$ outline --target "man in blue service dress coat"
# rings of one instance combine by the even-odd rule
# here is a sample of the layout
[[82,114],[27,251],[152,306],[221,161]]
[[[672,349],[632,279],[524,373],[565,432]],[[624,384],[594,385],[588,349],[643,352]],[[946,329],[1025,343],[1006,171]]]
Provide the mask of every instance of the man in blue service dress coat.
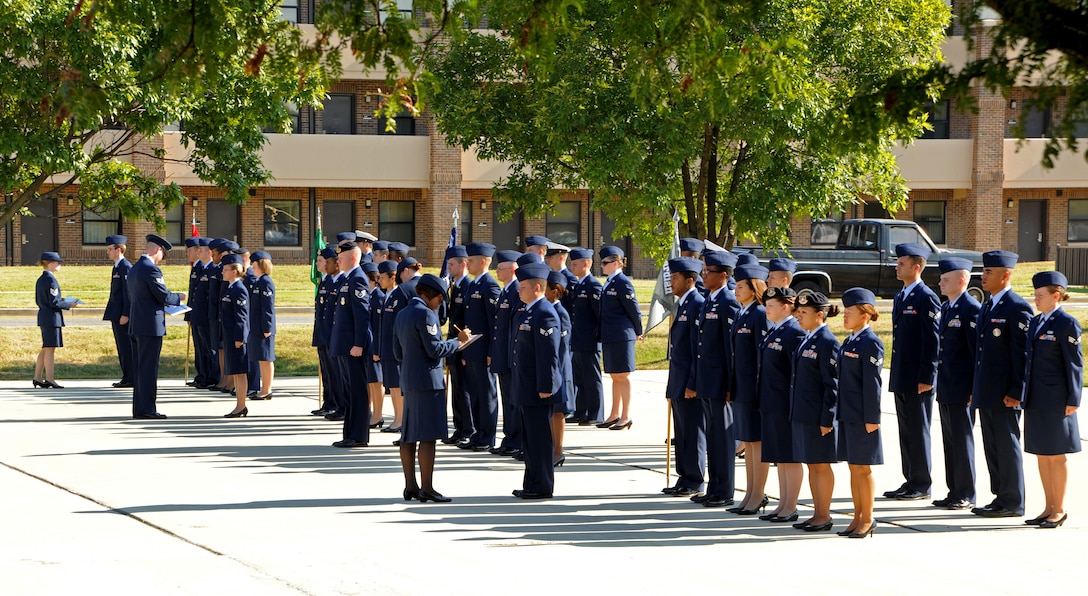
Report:
[[570,251],[572,273],[578,278],[572,289],[570,315],[572,320],[571,347],[573,381],[575,388],[575,411],[570,418],[582,426],[595,425],[604,421],[603,383],[600,356],[600,303],[604,285],[592,274],[593,250],[585,248],[575,248]]
[[488,358],[490,371],[497,376],[501,396],[503,415],[503,438],[500,444],[489,451],[495,455],[512,456],[521,451],[522,443],[520,414],[515,404],[512,389],[512,366],[511,349],[514,330],[513,320],[515,312],[523,306],[518,293],[519,284],[516,278],[517,260],[521,253],[513,250],[496,251],[496,274],[499,280],[505,284],[498,298],[497,311],[494,320]]
[[524,315],[519,318],[513,344],[513,385],[522,420],[525,469],[522,488],[513,491],[513,496],[524,499],[552,498],[554,488],[553,441],[551,430],[552,413],[562,382],[559,359],[560,337],[559,318],[553,306],[544,297],[549,269],[545,264],[530,263],[517,269],[520,299],[526,304]]
[[213,349],[210,343],[209,310],[208,303],[209,281],[209,272],[215,267],[210,250],[211,238],[201,237],[196,239],[197,263],[194,264],[194,271],[199,266],[197,278],[186,303],[193,309],[189,314],[193,340],[195,359],[199,364],[192,386],[199,389],[206,389],[220,383],[220,372],[218,362],[218,348]]
[[[459,446],[471,446],[475,429],[465,370],[460,353],[446,358],[450,376],[450,396],[454,433],[443,443],[455,443]],[[465,246],[458,245],[446,248],[445,255],[449,277],[449,298],[447,339],[456,338],[465,326],[465,308],[470,280],[467,274],[467,251]],[[438,318],[444,323],[441,309]]]
[[107,253],[114,262],[108,300],[103,315],[103,320],[110,321],[121,370],[121,380],[112,384],[116,388],[131,388],[134,384],[133,345],[129,330],[130,308],[127,281],[132,265],[124,256],[127,246],[127,237],[122,235],[111,235],[106,237]]
[[469,441],[458,446],[477,451],[487,451],[494,447],[497,432],[498,410],[498,399],[495,376],[488,370],[488,358],[491,332],[498,309],[500,290],[498,283],[489,273],[490,262],[495,253],[495,245],[475,241],[466,246],[468,272],[474,279],[468,283],[464,308],[464,328],[482,336],[460,352],[465,376],[465,386],[469,395],[474,432]]
[[977,321],[981,305],[966,292],[973,263],[968,259],[949,257],[939,261],[941,275],[939,285],[941,292],[948,300],[942,305],[939,328],[940,335],[936,395],[941,421],[943,448],[948,492],[947,497],[933,501],[934,506],[951,510],[972,508],[975,502],[974,429],[974,411],[970,406],[977,341]]
[[333,447],[344,448],[366,447],[368,443],[370,414],[368,382],[364,361],[371,338],[369,319],[370,308],[369,297],[369,283],[360,266],[361,252],[355,241],[346,241],[338,246],[338,262],[341,269],[345,272],[339,283],[329,350],[330,356],[338,358],[347,378],[347,410],[344,422],[342,440],[333,443]]
[[920,279],[930,253],[927,247],[914,243],[902,243],[895,247],[897,257],[896,276],[905,286],[895,297],[893,304],[892,356],[889,389],[894,393],[896,409],[899,421],[899,442],[904,483],[896,489],[884,492],[885,497],[900,500],[916,500],[928,498],[931,492],[931,420],[937,372],[938,328],[940,313],[940,300]]
[[721,507],[733,504],[735,473],[734,469],[735,439],[732,427],[732,412],[727,395],[731,368],[730,332],[733,321],[740,307],[733,293],[725,287],[737,261],[737,255],[724,251],[710,251],[704,254],[704,283],[708,293],[701,312],[696,321],[697,331],[693,331],[696,343],[696,354],[685,395],[689,397],[698,397],[702,403],[706,428],[708,479],[707,491],[704,495],[691,497],[693,501],[708,507]]
[[685,395],[695,358],[695,322],[702,312],[704,298],[695,286],[704,264],[698,259],[687,256],[668,260],[671,290],[679,301],[669,333],[669,374],[666,390],[666,398],[672,401],[672,418],[675,430],[674,446],[677,477],[676,485],[662,489],[665,494],[681,497],[691,497],[702,493],[704,489],[704,472],[706,465],[706,442],[705,421],[700,400]]
[[157,383],[159,359],[166,328],[164,306],[179,306],[186,297],[186,292],[174,293],[167,290],[159,265],[173,244],[154,234],[147,234],[145,252],[133,266],[127,279],[130,304],[129,332],[134,339],[134,356],[135,376],[133,390],[133,419],[161,419],[167,416],[156,411]]
[[973,508],[972,513],[986,517],[1014,517],[1023,515],[1025,506],[1024,480],[1020,436],[1020,399],[1023,393],[1026,367],[1027,335],[1033,310],[1021,297],[1011,290],[1011,275],[1019,256],[1007,251],[997,250],[983,253],[982,287],[991,296],[982,306],[977,325],[978,335],[971,405],[978,413],[985,456],[990,478],[990,487],[996,498],[987,506]]

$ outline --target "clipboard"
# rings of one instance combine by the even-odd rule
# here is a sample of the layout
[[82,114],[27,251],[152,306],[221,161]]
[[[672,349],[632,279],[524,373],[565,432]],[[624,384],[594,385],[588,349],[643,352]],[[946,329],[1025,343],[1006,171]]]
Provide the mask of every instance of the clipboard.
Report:
[[483,334],[472,334],[468,340],[457,348],[457,351],[461,351],[476,342],[479,338],[483,337]]
[[175,315],[182,314],[188,312],[192,310],[192,308],[186,305],[180,305],[176,306],[168,305],[164,307],[164,312],[169,315]]

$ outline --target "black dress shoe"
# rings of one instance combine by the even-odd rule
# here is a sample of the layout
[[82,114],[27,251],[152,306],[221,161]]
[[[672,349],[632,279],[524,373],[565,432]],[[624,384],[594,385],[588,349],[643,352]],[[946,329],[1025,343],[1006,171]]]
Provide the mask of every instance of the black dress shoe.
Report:
[[595,426],[598,428],[609,428],[618,422],[619,418],[608,420],[601,423],[599,423]]
[[381,428],[379,432],[386,433],[400,433],[403,429],[400,427],[387,426],[389,427]]
[[525,456],[523,451],[520,450],[512,456],[515,460],[520,461],[525,461]]
[[378,422],[370,424],[369,427],[371,429],[379,429],[383,427],[384,425],[384,418],[378,420]]
[[710,498],[708,494],[702,493],[692,495],[689,500],[695,503],[701,504],[706,501]]
[[665,488],[661,489],[661,492],[666,495],[672,496],[676,495],[676,492],[682,487],[675,486],[665,487]]
[[447,503],[452,501],[452,499],[437,492],[423,490],[419,490],[416,495],[416,497],[419,501],[424,503],[429,501],[439,503]]
[[237,411],[233,411],[224,416],[224,418],[235,418],[246,417],[248,414],[248,407],[243,407],[242,409]]
[[576,424],[580,423],[585,419],[580,417],[575,416],[571,416],[564,419],[565,424]]
[[[772,523],[781,523],[796,522],[799,516],[796,511],[791,514],[787,516],[783,516],[775,515],[766,520]],[[796,523],[794,527],[797,527]]]
[[44,381],[40,381],[36,379],[32,379],[32,381],[33,387],[37,388],[41,387],[42,388],[48,388],[48,386]]
[[418,488],[408,488],[406,487],[403,491],[402,496],[405,501],[410,501],[417,497],[419,490]]
[[442,443],[447,445],[456,444],[460,441],[460,438],[455,435],[445,438],[441,439]]
[[133,388],[133,383],[116,382],[112,383],[112,387],[117,388]]
[[493,448],[490,444],[485,444],[479,443],[481,444],[476,444],[472,445],[471,449],[475,452],[482,452],[489,451]]
[[247,396],[249,399],[258,400],[271,400],[274,396],[274,394],[270,392],[269,394],[259,395],[255,391],[251,397],[248,393]]
[[1063,525],[1068,517],[1068,513],[1062,515],[1060,519],[1053,521],[1045,520],[1041,522],[1038,526],[1038,528],[1043,529],[1055,529]]
[[1029,519],[1024,521],[1025,525],[1030,525],[1037,526],[1041,524],[1042,522],[1046,521],[1049,516],[1045,514],[1036,518]]
[[341,421],[345,420],[346,416],[345,414],[337,411],[335,412],[331,412],[325,415],[325,420],[336,421]]
[[460,441],[456,443],[457,448],[464,450],[473,450],[473,444],[470,440],[466,439]]
[[592,420],[584,419],[577,424],[580,426],[597,426],[603,423],[599,420]]
[[332,444],[333,447],[342,448],[359,448],[368,446],[367,442],[358,441],[351,439],[340,440]]
[[322,409],[319,409],[311,411],[311,414],[317,416],[324,416],[332,412],[331,410]]
[[504,447],[499,453],[499,455],[508,457],[512,457],[516,455],[522,451],[516,448],[510,447]]
[[132,416],[135,419],[165,419],[168,417],[163,414],[155,412],[156,413],[141,414]]
[[908,490],[903,492],[902,492],[895,497],[896,500],[905,501],[922,500],[930,497],[930,494],[914,490]]
[[897,498],[899,495],[908,491],[906,484],[894,490],[888,491],[883,492],[883,498],[893,499]]
[[936,507],[941,508],[945,508],[949,504],[956,500],[951,497],[945,497],[947,498],[933,500],[931,504]]
[[970,509],[974,507],[974,503],[971,502],[965,499],[960,499],[958,500],[954,500],[946,504],[943,508],[950,510],[963,510]]
[[41,382],[43,387],[58,389],[62,389],[65,388],[54,381],[46,380]]
[[718,498],[717,497],[711,498],[702,502],[703,507],[724,507],[735,504],[733,499]]
[[769,513],[771,514],[764,514],[759,516],[758,519],[762,521],[769,521],[773,518],[778,517],[778,515],[774,513]]
[[191,387],[195,387],[197,384],[195,380],[193,381],[188,381],[184,384],[187,386]]
[[826,531],[830,530],[833,526],[833,521],[829,521],[822,524],[806,524],[802,529],[807,532],[815,532]]
[[686,497],[690,498],[696,496],[705,494],[704,492],[697,489],[686,487],[677,487],[674,492],[670,493],[674,496],[679,497]]
[[553,495],[549,493],[544,493],[532,491],[527,491],[523,490],[518,494],[518,498],[529,500],[536,499],[549,499],[553,497]]
[[993,518],[1018,517],[1023,515],[1007,509],[999,505],[992,505],[982,508],[978,508],[972,509],[972,513],[982,516],[982,517]]

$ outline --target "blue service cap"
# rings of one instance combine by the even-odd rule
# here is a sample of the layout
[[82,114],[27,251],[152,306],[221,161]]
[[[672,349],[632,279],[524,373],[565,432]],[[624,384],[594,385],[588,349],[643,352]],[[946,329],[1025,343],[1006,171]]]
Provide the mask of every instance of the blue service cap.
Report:
[[45,251],[47,252],[42,252],[39,261],[51,261],[63,263],[64,261],[60,256],[58,252],[50,251]]
[[930,255],[930,250],[926,247],[917,243],[909,242],[895,245],[895,252],[897,257],[911,256],[914,257],[920,257],[924,259],[928,259]]
[[680,238],[680,251],[689,252],[694,252],[699,253],[705,248],[705,244],[703,241],[696,238]]
[[497,264],[514,261],[515,262],[522,256],[521,252],[513,250],[500,250],[495,253],[495,260]]
[[377,265],[377,271],[380,273],[396,273],[398,263],[394,261],[390,260],[385,260]]
[[406,268],[410,266],[419,264],[418,260],[412,257],[407,257],[401,261],[397,264],[396,271],[398,277]]
[[230,240],[224,240],[221,250],[225,252],[233,252],[237,251],[241,248],[238,243]]
[[197,237],[197,245],[200,247],[209,247],[212,239],[207,237]]
[[328,259],[335,259],[337,254],[335,248],[331,246],[327,246],[320,250],[320,254],[323,258]]
[[957,257],[947,257],[938,262],[940,273],[947,273],[952,271],[961,270],[971,271],[973,267],[973,262],[969,259]]
[[336,248],[338,253],[340,253],[354,249],[359,247],[354,241],[344,241],[339,243]]
[[465,246],[461,245],[456,245],[451,247],[447,247],[445,250],[444,258],[448,260],[452,258],[467,258],[468,254]]
[[611,257],[617,257],[622,259],[624,256],[624,251],[617,246],[605,246],[600,249],[598,254],[602,260]]
[[703,270],[703,264],[701,260],[691,257],[680,257],[667,260],[670,273],[683,273],[688,272],[698,274]]
[[338,243],[346,241],[356,241],[356,235],[354,231],[350,232],[342,232],[337,234],[336,238]]
[[1060,286],[1064,288],[1068,287],[1068,281],[1065,275],[1057,271],[1044,271],[1035,274],[1032,279],[1033,287],[1037,289],[1049,286]]
[[543,258],[538,253],[525,253],[516,259],[517,266],[522,267],[531,264],[543,264]]
[[266,251],[262,250],[257,250],[259,251],[252,252],[250,256],[250,261],[256,261],[262,259],[266,259],[271,260],[272,258],[270,254]]
[[759,261],[757,257],[753,254],[749,252],[744,252],[742,253],[734,253],[738,256],[737,265],[738,267],[748,265],[759,265]]
[[797,264],[793,260],[786,258],[771,258],[768,263],[768,267],[769,271],[786,271],[790,273],[796,272]]
[[592,259],[593,255],[593,251],[591,249],[583,248],[575,248],[570,250],[569,257],[572,261],[580,259]]
[[361,269],[366,273],[378,273],[378,266],[372,262],[369,262],[361,264]]
[[844,307],[849,307],[862,304],[867,304],[875,306],[876,298],[873,292],[867,289],[858,287],[854,287],[845,291],[842,296],[842,300]]
[[467,256],[476,256],[493,257],[496,251],[495,245],[482,242],[472,242],[464,247],[466,252]]
[[172,249],[173,245],[165,239],[155,234],[149,234],[145,237],[147,242],[156,244],[160,246],[164,251],[168,251]]
[[123,235],[110,235],[106,237],[105,242],[108,245],[127,245],[127,237]]
[[743,280],[758,279],[766,281],[769,271],[768,269],[759,265],[746,264],[737,266],[734,271],[733,278],[738,281]]
[[406,254],[410,251],[410,247],[406,243],[400,242],[390,242],[388,246],[388,250],[393,251],[399,251]]
[[808,306],[817,308],[821,308],[829,306],[830,302],[827,296],[819,292],[814,292],[798,296],[796,303],[797,306]]
[[1014,268],[1018,260],[1018,254],[1009,251],[999,250],[984,252],[982,256],[983,264],[984,268],[995,267]]
[[527,247],[538,246],[546,246],[550,241],[547,237],[538,235],[529,236],[525,239],[525,243]]
[[703,260],[708,267],[735,267],[737,263],[738,259],[737,255],[728,251],[709,251],[703,253]]
[[766,291],[764,292],[763,297],[764,302],[769,299],[774,298],[795,298],[798,294],[794,289],[787,287],[768,287]]
[[560,286],[566,288],[567,284],[567,279],[565,275],[560,271],[551,270],[548,275],[547,280],[548,284],[555,284]]
[[372,243],[373,250],[378,251],[385,251],[389,250],[389,241],[377,240]]
[[[189,237],[184,240],[184,244],[186,248],[190,248],[199,246],[199,242],[198,237]],[[114,244],[109,242],[107,237],[107,244]]]
[[448,291],[448,285],[446,281],[433,274],[428,273],[421,276],[416,284],[430,287],[444,294]]
[[216,238],[209,241],[209,249],[217,251],[224,252],[223,244],[228,241],[224,238]]
[[516,276],[519,281],[524,281],[530,279],[542,279],[547,280],[551,269],[546,265],[542,263],[529,263],[518,268],[516,272]]
[[232,254],[227,254],[222,257],[220,263],[222,265],[237,264],[242,265],[242,259],[240,255],[235,254],[231,253]]

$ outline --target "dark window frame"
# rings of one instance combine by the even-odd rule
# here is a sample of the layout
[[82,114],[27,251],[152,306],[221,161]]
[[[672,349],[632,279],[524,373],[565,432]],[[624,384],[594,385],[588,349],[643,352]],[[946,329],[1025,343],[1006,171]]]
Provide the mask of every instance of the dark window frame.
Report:
[[[416,229],[415,222],[416,208],[415,201],[391,200],[379,200],[378,205],[379,217],[378,215],[379,237],[384,240],[404,242],[410,246],[415,246],[415,237]],[[395,204],[398,208],[403,205],[410,205],[410,219],[390,219],[386,209],[393,207]],[[402,235],[402,230],[407,230],[407,240]]]
[[[1072,242],[1088,242],[1088,198],[1074,198],[1069,200],[1067,220],[1067,241]],[[1085,206],[1083,215],[1078,214],[1075,218],[1073,212],[1074,203]],[[1075,232],[1075,226],[1079,227],[1080,234]]]
[[474,211],[473,206],[473,201],[469,200],[462,200],[459,209],[459,235],[458,242],[461,244],[467,244],[473,242]]
[[[564,205],[568,208],[573,205],[575,212],[575,216],[573,220],[567,218],[561,219],[555,219],[560,214],[550,211],[545,215],[545,236],[554,242],[572,247],[581,245],[582,201],[560,201],[556,207],[557,210]],[[574,241],[569,239],[571,225],[573,228]]]
[[169,210],[163,215],[166,222],[166,229],[164,238],[176,245],[181,245],[186,237],[184,223],[185,223],[185,212],[184,203],[180,203],[176,207],[178,214],[176,219],[171,219]]
[[[263,246],[270,247],[302,247],[302,199],[283,199],[277,198],[275,199],[264,199],[262,206],[262,238]],[[291,233],[292,227],[294,231],[293,240]],[[291,209],[297,211],[292,214]]]
[[326,119],[329,113],[328,109],[322,109],[322,133],[326,134],[347,135],[352,135],[356,134],[356,125],[355,121],[356,109],[356,99],[354,93],[330,93],[325,105],[326,105],[335,98],[348,98],[348,117],[349,121],[348,132],[329,132],[328,126],[329,122]]
[[[111,235],[120,234],[123,220],[119,208],[107,209],[105,213],[99,213],[85,207],[82,209],[81,238],[82,245],[91,246],[106,246],[105,237]],[[88,240],[88,223],[99,224],[103,229],[111,222],[115,224],[113,230],[105,230],[101,235],[101,241]],[[108,218],[104,215],[111,215],[115,212],[116,216]],[[87,216],[91,213],[91,217]]]
[[919,139],[950,139],[950,113],[951,109],[950,100],[945,99],[935,102],[931,101],[927,101],[923,109],[927,115],[927,119],[933,129],[924,131]]
[[[914,206],[914,215],[913,219],[926,233],[934,243],[939,245],[946,244],[947,232],[947,201],[929,200],[924,201],[915,201]],[[918,214],[919,206],[925,206],[927,207],[940,204],[940,215],[930,214]]]

